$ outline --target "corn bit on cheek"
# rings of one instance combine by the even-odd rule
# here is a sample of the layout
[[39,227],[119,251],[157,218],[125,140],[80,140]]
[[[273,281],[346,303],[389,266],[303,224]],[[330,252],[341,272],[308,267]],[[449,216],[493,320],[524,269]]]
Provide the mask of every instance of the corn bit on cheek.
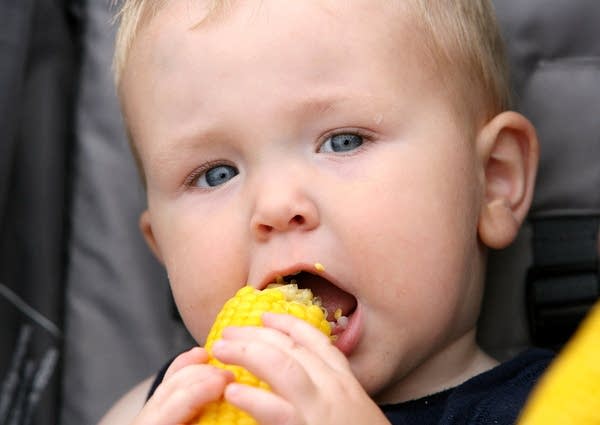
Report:
[[[210,354],[214,342],[221,338],[224,328],[231,326],[262,326],[261,317],[266,312],[290,314],[310,324],[327,336],[331,338],[331,326],[327,319],[327,312],[320,304],[319,299],[314,297],[309,289],[299,289],[296,284],[287,284],[279,279],[279,283],[271,285],[262,291],[247,286],[239,290],[234,297],[228,300],[218,314],[206,340],[205,347]],[[256,425],[257,423],[249,414],[222,400],[205,405],[200,417],[192,424],[197,425],[209,425],[213,424],[226,425]],[[241,366],[224,364],[211,356],[208,363],[230,371],[234,374],[236,382],[269,390],[269,386]]]

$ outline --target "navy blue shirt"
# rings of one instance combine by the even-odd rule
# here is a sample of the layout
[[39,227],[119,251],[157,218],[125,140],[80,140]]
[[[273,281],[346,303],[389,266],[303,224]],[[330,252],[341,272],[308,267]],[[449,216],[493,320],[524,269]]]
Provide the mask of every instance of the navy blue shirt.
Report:
[[510,425],[514,424],[533,386],[553,358],[553,352],[537,349],[531,349],[508,361],[488,371],[474,377],[456,387],[419,399],[393,405],[382,406],[383,411],[391,422],[396,425],[457,425],[461,424],[478,425]]
[[[537,349],[531,349],[508,361],[488,371],[474,377],[456,387],[419,399],[392,405],[380,406],[392,425],[513,425],[528,395],[540,376],[553,358],[553,352]],[[168,366],[168,363],[158,374],[149,393],[148,399],[160,383]]]

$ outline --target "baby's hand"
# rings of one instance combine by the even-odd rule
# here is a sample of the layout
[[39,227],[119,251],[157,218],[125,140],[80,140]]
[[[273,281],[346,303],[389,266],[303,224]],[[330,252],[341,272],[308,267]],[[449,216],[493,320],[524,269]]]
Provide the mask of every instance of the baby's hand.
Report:
[[342,353],[332,345],[327,337],[310,325],[290,315],[263,314],[263,327],[227,328],[223,334],[223,339],[215,343],[212,349],[213,355],[225,363],[241,365],[270,385],[273,392],[235,383],[229,384],[225,390],[225,400],[248,412],[262,425],[294,425],[367,423],[371,425],[390,424],[381,411],[364,390],[351,372],[348,361]]
[[204,405],[221,397],[226,385],[233,380],[233,374],[206,364],[209,356],[203,348],[196,347],[180,355],[175,359],[166,372],[162,382],[134,420],[133,425],[175,425],[189,422],[195,418]]

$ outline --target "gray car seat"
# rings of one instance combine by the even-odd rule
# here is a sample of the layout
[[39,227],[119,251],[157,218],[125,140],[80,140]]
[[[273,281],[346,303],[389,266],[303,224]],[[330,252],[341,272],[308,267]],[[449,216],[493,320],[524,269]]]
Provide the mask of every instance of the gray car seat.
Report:
[[[600,30],[600,2],[596,0],[495,0],[495,4],[508,47],[518,109],[528,116],[538,128],[542,152],[537,188],[529,220],[511,247],[491,254],[479,339],[487,350],[502,360],[534,344],[558,347],[566,339],[582,315],[599,294],[598,265],[598,239],[600,208]],[[127,145],[110,74],[111,53],[115,29],[110,22],[115,9],[108,1],[79,2],[82,31],[79,35],[82,54],[74,120],[75,139],[69,210],[70,233],[67,246],[66,291],[61,351],[62,357],[60,423],[64,425],[94,424],[119,395],[141,379],[155,372],[166,359],[193,343],[174,314],[166,277],[143,243],[137,229],[137,216],[143,207],[144,198]],[[41,415],[35,425],[48,425],[56,422]],[[4,384],[6,367],[0,363],[0,378]],[[12,335],[8,347],[13,347],[17,336]],[[23,256],[35,254],[34,248]]]
[[557,348],[569,337],[587,310],[600,295],[598,267],[599,249],[598,243],[600,208],[600,25],[600,2],[593,0],[572,0],[567,2],[555,0],[496,0],[495,4],[508,48],[518,109],[531,119],[537,129],[541,147],[541,157],[536,190],[528,222],[516,243],[506,250],[492,255],[480,335],[482,343],[499,358],[506,357],[526,346],[533,344]]
[[60,349],[62,345],[62,323],[64,284],[64,258],[68,169],[68,154],[72,141],[71,122],[74,88],[77,72],[77,50],[73,35],[76,31],[75,13],[65,2],[58,0],[0,0],[0,424],[20,425],[43,423],[58,423]]

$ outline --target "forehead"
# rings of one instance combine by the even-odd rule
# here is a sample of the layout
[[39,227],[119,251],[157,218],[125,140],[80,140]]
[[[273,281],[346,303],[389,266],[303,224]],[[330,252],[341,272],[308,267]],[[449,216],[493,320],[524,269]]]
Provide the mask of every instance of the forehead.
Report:
[[[133,136],[155,118],[144,119],[144,112],[156,107],[162,107],[161,120],[184,123],[185,117],[204,112],[231,114],[232,101],[237,106],[246,101],[241,93],[256,93],[255,98],[247,97],[247,108],[258,109],[261,99],[289,96],[312,97],[317,92],[344,90],[354,86],[357,90],[378,92],[399,89],[409,80],[416,84],[415,78],[426,78],[427,74],[419,47],[419,36],[412,26],[405,2],[386,0],[309,0],[285,2],[278,0],[247,1],[239,0],[206,19],[206,3],[186,0],[178,0],[167,3],[156,17],[142,28],[132,47],[128,65],[123,75],[124,108],[127,117],[135,109],[135,119],[129,122]],[[143,105],[128,106],[131,99],[144,99]],[[390,83],[397,83],[400,87],[390,87]],[[305,93],[309,89],[315,93]]]
[[[157,69],[164,78],[191,65],[194,60],[206,67],[228,58],[239,64],[270,52],[298,49],[298,56],[306,60],[311,56],[323,58],[324,54],[360,54],[362,58],[367,58],[380,50],[397,48],[403,41],[397,30],[408,25],[406,2],[387,0],[346,0],[342,2],[334,0],[309,0],[286,2],[275,0],[248,1],[242,0],[223,2],[223,6],[207,17],[208,2],[195,0],[173,0],[165,3],[155,17],[144,23],[135,38],[130,52],[127,69],[140,65]],[[404,31],[403,38],[412,38],[411,44],[419,39],[413,31]],[[310,64],[317,67],[320,61],[314,61]],[[357,47],[370,48],[357,52]],[[301,46],[309,47],[302,51]]]

